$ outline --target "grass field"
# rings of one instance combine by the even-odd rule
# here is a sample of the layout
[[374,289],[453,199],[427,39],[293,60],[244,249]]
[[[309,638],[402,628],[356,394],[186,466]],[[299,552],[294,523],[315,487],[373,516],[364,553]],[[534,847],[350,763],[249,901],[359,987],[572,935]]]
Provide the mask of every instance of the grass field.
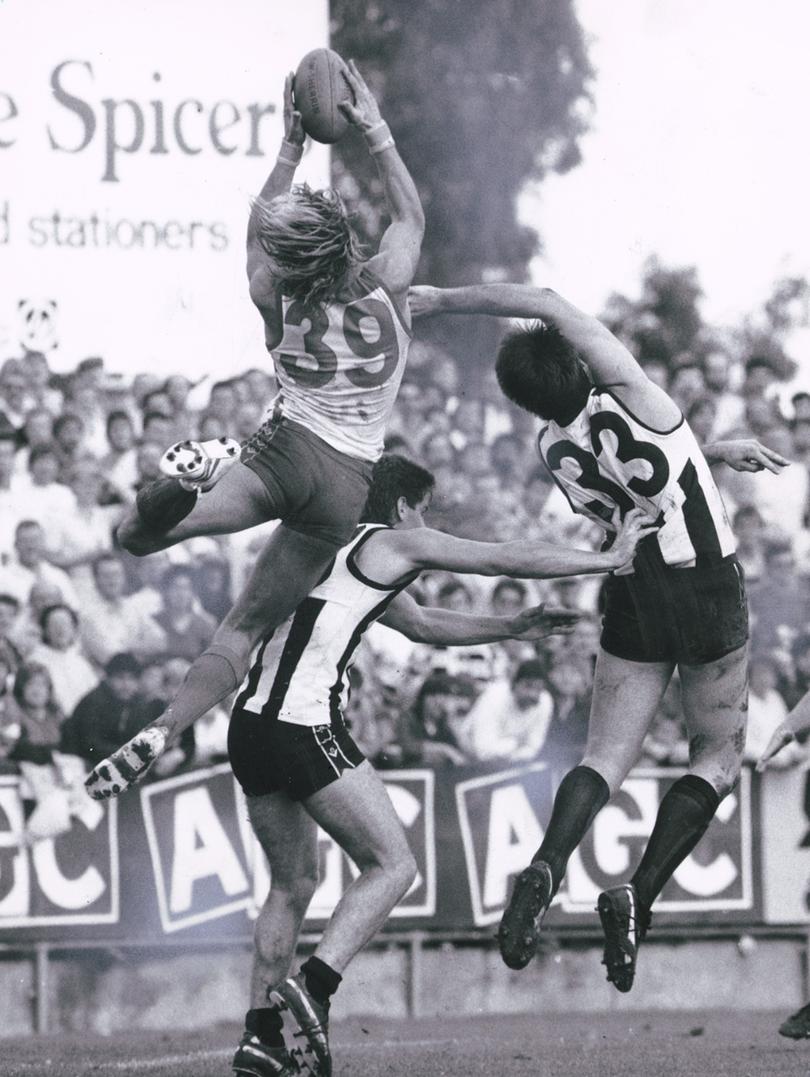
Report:
[[[335,1025],[332,1036],[335,1077],[620,1077],[806,1077],[810,1070],[810,1042],[793,1043],[778,1036],[775,1030],[785,1014],[725,1012],[703,1014],[650,1012],[637,1014],[571,1014],[499,1016],[408,1020],[354,1019]],[[138,1077],[229,1077],[229,1063],[240,1029],[224,1025],[202,1032],[143,1032],[109,1037],[69,1035],[0,1040],[0,1073],[5,1077]]]

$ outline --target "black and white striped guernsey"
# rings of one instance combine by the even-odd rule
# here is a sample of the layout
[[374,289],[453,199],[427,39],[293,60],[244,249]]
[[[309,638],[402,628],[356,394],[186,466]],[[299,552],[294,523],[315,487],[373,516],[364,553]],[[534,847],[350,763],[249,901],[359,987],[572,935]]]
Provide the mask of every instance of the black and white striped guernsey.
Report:
[[655,537],[665,565],[683,565],[721,560],[735,552],[735,541],[723,502],[696,438],[684,419],[668,432],[657,432],[636,418],[614,394],[605,389],[593,389],[585,408],[565,428],[552,421],[539,434],[538,444],[542,458],[575,512],[588,516],[608,531],[615,531],[626,513],[637,506],[660,523]]
[[339,720],[349,692],[347,673],[364,631],[383,614],[388,605],[413,577],[394,585],[379,584],[365,577],[356,564],[356,553],[372,535],[381,530],[390,530],[383,524],[361,524],[350,542],[339,550],[327,573],[290,618],[262,640],[255,652],[249,672],[239,689],[234,707],[269,720],[279,720],[303,726],[319,726]]

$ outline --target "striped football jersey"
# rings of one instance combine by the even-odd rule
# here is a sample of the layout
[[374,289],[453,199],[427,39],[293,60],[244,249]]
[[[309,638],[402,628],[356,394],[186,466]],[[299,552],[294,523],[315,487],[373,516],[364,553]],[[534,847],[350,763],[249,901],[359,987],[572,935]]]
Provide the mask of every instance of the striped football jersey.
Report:
[[593,389],[583,410],[564,428],[551,420],[537,438],[541,456],[575,512],[588,516],[609,532],[615,532],[623,517],[636,506],[660,523],[655,536],[664,564],[681,565],[721,559],[735,552],[735,541],[723,502],[697,440],[684,419],[670,431],[656,432],[632,414],[614,394],[605,389]]
[[362,524],[351,541],[338,552],[327,574],[289,618],[263,640],[256,651],[248,674],[238,692],[234,708],[260,715],[263,719],[283,721],[304,726],[318,726],[340,720],[348,695],[347,672],[364,631],[381,616],[394,597],[414,578],[392,586],[379,584],[365,577],[356,563],[356,553],[375,532],[388,529],[384,525]]
[[366,268],[355,281],[351,297],[325,305],[309,304],[285,296],[282,300],[283,336],[271,350],[280,393],[273,406],[285,417],[301,424],[346,455],[374,462],[381,456],[386,427],[404,372],[411,334],[394,299],[380,280]]

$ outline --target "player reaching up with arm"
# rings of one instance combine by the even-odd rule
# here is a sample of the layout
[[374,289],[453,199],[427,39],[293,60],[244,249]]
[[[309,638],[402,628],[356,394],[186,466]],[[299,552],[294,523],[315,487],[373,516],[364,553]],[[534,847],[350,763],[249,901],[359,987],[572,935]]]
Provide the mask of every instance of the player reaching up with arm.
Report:
[[[348,671],[363,633],[376,619],[415,640],[453,645],[516,638],[535,641],[553,632],[569,632],[580,615],[576,611],[531,609],[511,617],[488,617],[420,607],[403,591],[426,567],[491,575],[512,574],[535,578],[607,571],[627,563],[650,526],[640,512],[629,512],[609,552],[564,550],[542,542],[479,543],[455,538],[423,526],[435,481],[428,471],[402,456],[389,455],[377,462],[362,523],[309,595],[283,624],[267,631],[235,699],[229,732],[229,756],[234,773],[245,793],[250,821],[270,864],[271,890],[255,924],[256,956],[245,1033],[233,1064],[237,1073],[277,1073],[270,1061],[285,1062],[279,1008],[287,1007],[299,1023],[325,1075],[332,1070],[328,1039],[329,1002],[352,958],[379,929],[413,883],[416,869],[405,834],[381,781],[355,744],[341,713],[348,694]],[[359,873],[342,896],[315,951],[295,977],[288,975],[306,910],[318,882],[318,824],[332,836],[357,865]],[[96,768],[87,784],[97,799],[117,794],[140,775],[133,773],[145,757],[137,739]],[[182,725],[168,715],[163,724],[177,736]],[[268,1062],[264,1070],[249,1067],[259,1054]]]
[[291,185],[305,140],[300,115],[294,107],[291,77],[285,82],[284,137],[276,164],[251,210],[247,238],[247,268],[251,296],[262,317],[265,338],[280,389],[272,415],[241,449],[230,441],[178,444],[164,456],[163,470],[172,473],[139,493],[136,506],[119,526],[119,542],[133,553],[145,554],[197,535],[238,531],[275,518],[282,521],[262,551],[250,579],[202,656],[194,663],[170,710],[180,723],[191,723],[239,686],[253,646],[267,627],[280,624],[307,594],[354,529],[367,496],[372,466],[382,452],[385,429],[403,374],[411,335],[406,294],[419,258],[424,220],[416,188],[380,115],[377,103],[353,63],[345,74],[355,98],[344,106],[349,119],[363,134],[381,175],[391,220],[373,257],[363,260],[345,208],[337,193]]
[[[414,316],[448,312],[531,319],[534,325],[507,333],[500,346],[495,368],[502,391],[515,403],[545,421],[537,440],[541,456],[574,510],[612,532],[633,508],[645,510],[661,527],[640,545],[630,569],[609,575],[586,749],[582,762],[565,776],[558,790],[543,841],[529,866],[518,876],[498,931],[502,957],[511,968],[523,968],[534,956],[543,917],[565,873],[568,860],[604,803],[616,792],[639,757],[641,745],[674,670],[678,668],[690,745],[690,772],[676,781],[663,798],[649,842],[629,883],[601,893],[597,907],[605,936],[604,962],[609,980],[622,992],[632,988],[639,945],[650,925],[652,902],[710,824],[720,802],[738,781],[746,734],[748,619],[743,577],[725,510],[704,454],[672,398],[649,379],[625,346],[600,322],[549,289],[517,284],[492,284],[449,289],[415,288],[410,293]],[[742,471],[768,468],[777,473],[788,461],[755,442],[715,444],[708,455]]]
[[[376,520],[389,511],[392,487],[406,490],[396,498],[396,520],[392,527],[364,544],[360,561],[364,574],[388,586],[415,579],[422,570],[431,569],[491,576],[505,575],[539,579],[608,572],[629,565],[639,542],[655,528],[640,510],[628,513],[610,550],[597,552],[567,548],[540,541],[481,542],[460,538],[423,526],[423,517],[432,493],[433,476],[397,455],[384,456],[376,466],[364,518]],[[389,605],[380,620],[413,640],[446,645],[467,645],[511,638],[534,639],[573,624],[579,616],[566,611],[543,611],[542,607],[522,613],[515,619],[422,608],[404,592]],[[195,720],[191,712],[172,703],[164,714],[110,757],[96,766],[88,779],[88,790],[97,798],[116,795],[143,778],[158,755]],[[402,476],[416,475],[424,491],[422,499],[415,499]]]
[[[658,429],[679,423],[682,417],[678,407],[666,392],[648,378],[639,364],[623,344],[596,318],[585,313],[551,289],[521,284],[484,284],[442,289],[430,286],[414,286],[409,292],[411,311],[414,318],[445,314],[478,314],[502,317],[538,320],[551,330],[555,330],[584,363],[589,381],[598,388],[614,391],[626,406],[643,420]],[[757,471],[766,469],[778,475],[790,461],[754,439],[719,440],[702,448],[708,463],[724,463],[738,471]],[[570,375],[572,392],[583,389],[582,372],[572,364]],[[534,361],[527,351],[526,360],[529,365]],[[503,385],[505,395],[510,395],[507,386]]]

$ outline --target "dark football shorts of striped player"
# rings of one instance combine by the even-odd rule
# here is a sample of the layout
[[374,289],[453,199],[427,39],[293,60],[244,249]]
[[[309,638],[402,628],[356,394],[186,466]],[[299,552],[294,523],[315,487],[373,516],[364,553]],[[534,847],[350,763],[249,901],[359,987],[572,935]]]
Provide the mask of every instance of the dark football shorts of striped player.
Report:
[[652,902],[707,828],[719,805],[738,780],[746,732],[748,615],[742,569],[735,555],[735,541],[708,462],[723,462],[738,470],[779,472],[789,461],[754,440],[720,442],[701,448],[673,399],[647,376],[628,350],[598,319],[585,314],[552,290],[525,285],[496,284],[447,289],[411,288],[411,309],[415,317],[445,312],[531,319],[529,326],[510,331],[500,345],[495,370],[504,395],[543,421],[537,440],[541,459],[573,508],[605,529],[608,543],[629,512],[641,509],[660,525],[640,544],[632,564],[609,576],[585,755],[559,786],[544,839],[531,864],[517,878],[499,930],[502,957],[511,968],[523,968],[535,953],[542,919],[563,878],[569,858],[601,808],[619,788],[640,755],[642,743],[674,671],[678,670],[689,737],[690,769],[664,796],[649,842],[629,883],[600,894],[598,908],[605,936],[604,960],[610,981],[623,992],[632,986],[639,943],[649,927]]
[[317,583],[340,547],[351,537],[367,497],[372,466],[382,453],[386,425],[404,372],[411,335],[406,295],[419,259],[425,219],[418,193],[374,98],[354,65],[346,73],[353,97],[342,106],[349,120],[362,134],[378,170],[389,223],[375,251],[363,252],[339,194],[292,182],[304,150],[305,135],[292,98],[292,75],[285,83],[284,136],[275,166],[251,207],[247,231],[247,270],[250,296],[261,316],[265,344],[271,355],[279,392],[259,430],[236,452],[231,438],[181,443],[168,449],[160,466],[165,475],[139,492],[135,505],[118,527],[117,541],[130,552],[143,556],[194,536],[233,533],[273,519],[281,521],[268,540],[249,579],[203,655],[194,664],[173,705],[184,714],[198,717],[239,686],[255,643],[268,626],[279,626]]
[[[246,797],[251,823],[270,864],[271,889],[255,925],[256,952],[243,1051],[282,1050],[280,1007],[291,1010],[324,1073],[329,1071],[328,1003],[350,960],[378,930],[414,882],[416,867],[404,832],[383,785],[354,742],[343,718],[348,689],[348,669],[364,632],[376,620],[423,644],[468,646],[506,639],[539,640],[552,633],[569,633],[581,616],[577,611],[536,607],[508,616],[488,616],[420,606],[406,589],[426,569],[530,579],[608,572],[631,562],[639,542],[650,533],[651,523],[640,510],[627,515],[610,550],[594,552],[523,540],[493,544],[458,538],[423,525],[434,487],[433,475],[413,462],[392,453],[377,462],[362,522],[334,559],[328,572],[286,621],[265,633],[235,699],[229,733],[229,758]],[[288,976],[303,919],[318,883],[318,825],[349,855],[360,872],[341,898],[314,953],[297,976]],[[176,739],[186,726],[170,711],[94,769],[86,784],[95,798],[118,795],[146,773],[149,764],[137,764],[149,751],[148,738],[161,728],[161,748]]]

